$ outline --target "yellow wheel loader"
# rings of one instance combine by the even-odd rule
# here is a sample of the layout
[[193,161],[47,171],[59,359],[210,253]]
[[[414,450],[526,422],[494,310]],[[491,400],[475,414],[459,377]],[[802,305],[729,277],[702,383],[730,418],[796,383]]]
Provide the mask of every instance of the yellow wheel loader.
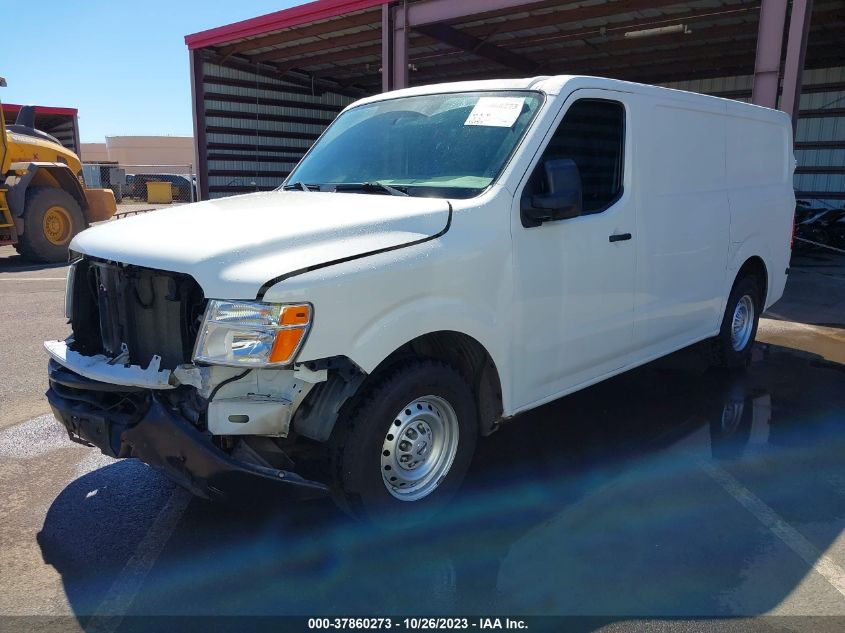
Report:
[[[92,223],[109,219],[117,211],[114,195],[110,189],[91,189],[85,187],[80,159],[75,153],[66,148],[55,138],[35,127],[35,109],[31,105],[20,109],[15,124],[7,126],[0,107],[0,220],[0,246],[12,244],[23,257],[36,262],[51,263],[68,261],[68,244],[74,236]],[[5,81],[0,77],[0,86],[5,86]]]

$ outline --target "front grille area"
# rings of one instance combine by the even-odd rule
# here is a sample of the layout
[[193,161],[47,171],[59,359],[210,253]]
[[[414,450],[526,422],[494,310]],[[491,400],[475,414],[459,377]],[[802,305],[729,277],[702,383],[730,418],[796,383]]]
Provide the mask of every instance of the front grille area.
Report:
[[71,323],[74,339],[72,349],[86,355],[101,354],[114,358],[119,356],[125,348],[129,353],[128,364],[147,367],[154,355],[160,356],[162,369],[171,369],[190,361],[205,305],[205,299],[199,286],[190,276],[140,267],[86,258],[76,264],[73,282]]

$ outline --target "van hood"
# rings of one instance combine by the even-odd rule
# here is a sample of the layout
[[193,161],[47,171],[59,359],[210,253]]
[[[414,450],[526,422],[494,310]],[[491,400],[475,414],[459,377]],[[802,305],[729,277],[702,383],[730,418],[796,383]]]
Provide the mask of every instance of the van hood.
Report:
[[81,232],[70,244],[71,250],[84,255],[130,264],[191,275],[202,288],[206,298],[253,299],[268,280],[299,270],[384,249],[401,247],[439,234],[448,227],[450,208],[448,201],[436,199],[350,193],[275,191],[231,197],[168,208],[104,223]]

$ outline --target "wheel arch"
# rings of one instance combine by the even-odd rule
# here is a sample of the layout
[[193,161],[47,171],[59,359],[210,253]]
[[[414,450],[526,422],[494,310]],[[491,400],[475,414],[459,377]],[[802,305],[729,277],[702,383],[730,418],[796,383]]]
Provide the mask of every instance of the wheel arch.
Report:
[[761,306],[765,306],[768,292],[769,282],[768,270],[762,257],[757,254],[747,258],[740,267],[734,279],[734,285],[740,279],[746,276],[752,276],[756,278],[761,292]]
[[16,177],[16,181],[9,187],[7,198],[10,209],[15,217],[21,218],[24,212],[27,193],[34,187],[51,187],[60,189],[69,193],[75,199],[86,218],[88,213],[88,203],[82,186],[76,177],[67,166],[55,163],[28,163],[26,164],[12,164],[12,170],[18,172],[26,170],[24,174]]
[[379,363],[371,375],[375,375],[408,358],[429,358],[443,361],[451,365],[462,374],[471,388],[475,399],[480,431],[482,435],[489,435],[497,429],[503,417],[503,392],[499,370],[492,356],[481,342],[469,335],[455,330],[439,330],[420,335],[398,347]]
[[751,236],[739,243],[732,243],[730,248],[727,269],[724,281],[723,310],[725,309],[728,296],[739,278],[746,274],[754,274],[760,284],[762,297],[761,310],[767,308],[772,297],[779,298],[779,282],[772,265],[778,261],[777,253],[773,251],[772,246],[763,234]]

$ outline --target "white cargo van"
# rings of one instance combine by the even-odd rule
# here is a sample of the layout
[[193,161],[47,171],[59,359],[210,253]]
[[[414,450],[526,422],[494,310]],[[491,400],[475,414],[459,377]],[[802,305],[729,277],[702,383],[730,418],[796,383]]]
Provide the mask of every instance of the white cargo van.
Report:
[[115,457],[139,457],[202,496],[214,497],[263,480],[316,493],[332,492],[355,514],[372,517],[401,508],[434,508],[456,489],[470,464],[477,440],[517,414],[706,338],[716,363],[738,367],[748,359],[760,313],[782,295],[788,270],[794,206],[791,120],[782,112],[690,93],[593,77],[559,76],[417,87],[364,99],[346,108],[306,155],[279,190],[202,202],[100,225],[75,237],[65,306],[74,332],[66,341],[49,341],[50,404],[72,437]]

